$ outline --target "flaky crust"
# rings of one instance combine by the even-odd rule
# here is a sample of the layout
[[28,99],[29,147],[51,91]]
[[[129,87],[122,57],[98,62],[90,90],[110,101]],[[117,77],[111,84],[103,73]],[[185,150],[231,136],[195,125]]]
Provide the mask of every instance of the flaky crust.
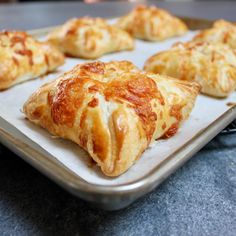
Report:
[[235,50],[236,48],[236,25],[233,23],[223,20],[219,20],[214,23],[212,28],[201,31],[200,33],[195,36],[193,40],[198,41],[202,41],[215,42],[227,44],[230,47]]
[[72,140],[88,152],[93,159],[100,166],[103,173],[108,176],[117,176],[125,172],[137,160],[152,141],[161,137],[170,137],[176,133],[181,122],[189,116],[199,90],[199,86],[195,83],[174,80],[167,77],[150,74],[140,71],[131,63],[126,61],[114,62],[109,63],[95,62],[78,65],[54,81],[43,86],[31,96],[25,104],[23,109],[26,116],[32,122],[45,128],[54,135]]
[[174,77],[182,80],[195,81],[199,83],[202,87],[201,92],[208,95],[216,97],[225,97],[235,90],[236,86],[236,57],[235,52],[226,45],[219,43],[197,42],[190,42],[186,43],[179,43],[173,46],[171,49],[158,53],[147,60],[144,67],[146,71]]
[[63,54],[50,44],[38,42],[25,32],[9,32],[5,31],[0,33],[0,90],[8,88],[13,85],[37,77],[46,73],[52,71],[64,63],[64,58]]
[[184,34],[188,29],[184,22],[170,14],[170,13],[162,9],[152,6],[150,7],[141,5],[137,7],[127,15],[122,17],[117,21],[116,26],[124,30],[125,30],[131,34],[136,38],[142,39],[150,41],[160,41],[174,36],[178,36]]
[[66,23],[48,35],[48,41],[52,43],[56,46],[63,52],[66,54],[76,57],[91,59],[100,57],[105,54],[118,51],[127,50],[132,50],[134,47],[134,41],[132,37],[126,32],[116,27],[108,25],[104,19],[98,18],[93,18],[86,17],[82,18],[76,18],[68,20]]

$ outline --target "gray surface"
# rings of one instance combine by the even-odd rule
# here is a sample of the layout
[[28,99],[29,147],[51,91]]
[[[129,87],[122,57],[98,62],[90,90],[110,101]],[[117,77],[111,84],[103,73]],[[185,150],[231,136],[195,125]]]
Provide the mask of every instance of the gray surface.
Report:
[[72,196],[44,177],[9,151],[1,149],[0,174],[0,232],[9,235],[32,235],[37,233],[53,235],[73,235],[77,233],[84,235],[205,235],[236,235],[236,229],[236,135],[217,137],[191,160],[167,180],[157,189],[125,209],[115,212],[107,212],[91,208],[88,204]]
[[[36,234],[63,235],[186,235],[236,235],[236,135],[224,136],[216,138],[200,152],[166,181],[161,186],[126,209],[115,212],[107,212],[94,209],[86,203],[72,196],[47,179],[7,149],[0,145],[0,235],[32,235]],[[130,6],[124,3],[93,6],[75,3],[66,5],[60,4],[42,4],[38,5],[34,4],[30,5],[5,7],[0,5],[0,28],[19,28],[30,29],[57,24],[71,16],[87,14],[89,11],[93,15],[105,16],[109,17],[120,14],[128,10]],[[213,3],[163,3],[159,4],[180,15],[197,16],[212,18],[223,17],[236,21],[235,17],[236,3]]]

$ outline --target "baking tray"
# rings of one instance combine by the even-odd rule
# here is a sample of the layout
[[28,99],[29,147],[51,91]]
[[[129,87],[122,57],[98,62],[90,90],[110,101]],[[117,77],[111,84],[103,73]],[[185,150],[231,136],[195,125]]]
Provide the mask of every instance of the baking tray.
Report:
[[[73,194],[101,208],[109,210],[115,210],[123,208],[134,202],[138,198],[149,192],[156,187],[162,182],[171,174],[189,159],[224,128],[236,118],[236,109],[233,104],[225,113],[220,116],[213,122],[205,128],[200,130],[200,131],[180,148],[174,152],[167,158],[147,174],[137,180],[115,185],[105,185],[89,183],[82,178],[81,178],[60,162],[44,149],[30,139],[7,121],[0,117],[0,141],[10,149],[52,180]],[[207,20],[187,18],[183,18],[191,30],[202,29],[211,26],[212,22]],[[28,32],[36,37],[41,36],[53,29],[53,27],[43,29],[35,30]]]

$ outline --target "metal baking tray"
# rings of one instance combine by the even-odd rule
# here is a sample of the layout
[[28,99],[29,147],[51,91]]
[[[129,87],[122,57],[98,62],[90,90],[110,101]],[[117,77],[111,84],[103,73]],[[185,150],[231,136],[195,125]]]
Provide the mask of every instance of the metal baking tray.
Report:
[[[49,178],[54,181],[68,191],[77,196],[101,208],[109,210],[116,210],[126,207],[137,199],[155,188],[177,169],[181,166],[223,129],[236,118],[236,110],[235,106],[231,106],[224,114],[219,117],[207,127],[201,130],[190,140],[183,146],[173,153],[160,164],[150,171],[149,173],[135,181],[128,182],[124,184],[112,185],[102,185],[89,183],[77,175],[68,168],[55,159],[52,155],[38,145],[5,120],[0,117],[0,142],[2,143]],[[183,19],[192,30],[201,29],[211,26],[212,22],[207,20],[187,18],[183,17]],[[52,27],[48,28],[30,31],[29,33],[35,36],[41,36],[50,31]]]

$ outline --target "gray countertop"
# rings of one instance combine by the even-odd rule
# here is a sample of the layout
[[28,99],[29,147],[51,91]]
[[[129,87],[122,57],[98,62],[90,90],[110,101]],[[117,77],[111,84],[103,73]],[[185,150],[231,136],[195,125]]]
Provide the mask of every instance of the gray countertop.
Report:
[[[35,170],[6,148],[0,145],[0,235],[232,235],[236,235],[236,134],[230,135],[219,135],[159,187],[127,208],[116,212],[108,212],[92,208],[89,204],[69,194]],[[96,5],[86,5],[78,3],[39,3],[16,5],[0,5],[0,28],[10,28],[31,29],[59,24],[69,17],[87,15],[109,17],[120,15],[130,10],[134,6],[130,3],[103,3]],[[236,21],[236,2],[225,2],[161,2],[157,4],[171,11],[176,14],[181,15],[214,19],[223,18]]]

